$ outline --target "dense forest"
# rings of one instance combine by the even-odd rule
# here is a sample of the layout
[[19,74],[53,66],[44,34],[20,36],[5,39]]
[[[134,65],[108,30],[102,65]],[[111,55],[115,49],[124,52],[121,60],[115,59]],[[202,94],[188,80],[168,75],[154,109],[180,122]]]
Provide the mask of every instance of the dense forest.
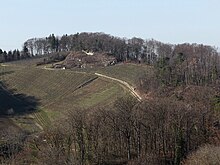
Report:
[[[78,109],[76,108],[69,112],[66,119],[55,124],[54,126],[35,137],[24,140],[26,134],[17,134],[9,131],[1,134],[8,138],[1,147],[5,157],[5,162],[19,164],[69,164],[83,165],[98,164],[104,164],[108,165],[119,164],[142,165],[173,164],[177,165],[188,161],[193,162],[186,159],[189,154],[206,144],[214,146],[208,148],[211,152],[207,152],[207,147],[201,149],[201,153],[195,158],[191,158],[196,162],[205,156],[210,158],[213,151],[211,150],[218,148],[219,140],[219,112],[215,112],[213,109],[217,104],[209,101],[213,99],[213,90],[196,87],[187,90],[181,96],[184,98],[174,97],[160,98],[139,102],[135,99],[130,97],[120,98],[115,102],[114,107],[110,109],[106,108]],[[218,164],[219,160],[216,158],[207,162]],[[208,160],[204,160],[201,164],[205,164]]]
[[[199,164],[219,164],[220,162],[216,157],[212,158],[212,152],[219,151],[220,137],[220,55],[215,47],[199,44],[167,44],[153,40],[144,40],[140,38],[134,38],[130,39],[114,37],[110,35],[102,33],[78,33],[73,35],[64,35],[61,37],[57,37],[53,34],[45,38],[34,38],[26,41],[21,52],[16,50],[7,52],[0,51],[0,58],[1,62],[24,59],[49,54],[73,51],[80,51],[85,50],[95,52],[105,52],[116,57],[119,62],[134,62],[138,64],[150,65],[153,69],[148,74],[140,76],[138,84],[138,90],[147,97],[143,100],[139,101],[131,97],[126,97],[118,98],[110,109],[107,107],[99,107],[88,109],[75,108],[68,113],[66,118],[58,123],[52,128],[46,130],[36,138],[32,138],[27,141],[22,140],[24,135],[15,135],[6,131],[5,136],[14,138],[13,143],[9,140],[0,148],[9,152],[3,155],[7,158],[8,162],[12,161],[18,164],[80,164],[78,165],[103,164],[109,165],[118,164],[143,165],[150,164]],[[208,158],[203,160],[202,157]]]
[[[22,59],[35,56],[39,56],[56,52],[80,51],[85,50],[95,52],[106,52],[116,57],[120,61],[132,60],[142,62],[149,64],[154,64],[159,58],[173,58],[175,56],[176,59],[183,60],[189,56],[193,59],[195,64],[198,60],[200,64],[205,64],[207,56],[212,56],[216,59],[218,55],[217,48],[205,45],[199,44],[180,44],[176,45],[163,43],[152,39],[150,40],[146,40],[139,38],[134,37],[130,39],[124,38],[115,37],[104,33],[88,33],[84,32],[71,35],[63,35],[62,37],[56,36],[52,34],[47,37],[43,38],[35,38],[29,39],[24,42],[22,50],[20,52],[17,50],[7,52],[0,50],[0,59],[2,62]],[[210,61],[207,67],[214,64],[214,61]],[[219,62],[218,59],[215,64]],[[163,62],[167,62],[165,59]]]
[[200,44],[176,44],[178,45],[167,44],[154,40],[144,40],[140,38],[135,38],[129,39],[116,37],[102,33],[87,33],[79,33],[72,35],[64,35],[61,37],[57,37],[53,34],[45,38],[37,38],[29,39],[24,43],[22,51],[17,50],[5,52],[0,49],[0,62],[4,62],[23,59],[32,57],[41,56],[47,54],[52,54],[55,52],[60,52],[79,51],[86,50],[96,52],[106,52],[111,55],[115,56],[118,61],[135,61],[140,63],[144,63],[156,66],[158,75],[163,83],[177,85],[181,83],[184,84],[189,84],[200,85],[217,83],[220,73],[220,62],[219,53],[217,52],[217,48]]

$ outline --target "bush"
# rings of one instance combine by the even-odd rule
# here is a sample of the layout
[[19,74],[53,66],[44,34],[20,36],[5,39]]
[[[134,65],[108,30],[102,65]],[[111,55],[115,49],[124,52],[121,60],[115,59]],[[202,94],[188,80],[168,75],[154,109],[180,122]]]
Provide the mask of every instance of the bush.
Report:
[[207,145],[200,148],[189,156],[183,163],[183,164],[188,165],[215,165],[220,164],[220,146]]

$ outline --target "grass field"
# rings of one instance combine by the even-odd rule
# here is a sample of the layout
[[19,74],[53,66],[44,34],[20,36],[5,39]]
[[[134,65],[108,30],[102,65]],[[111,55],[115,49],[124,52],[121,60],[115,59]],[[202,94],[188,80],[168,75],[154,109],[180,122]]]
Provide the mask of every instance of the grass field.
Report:
[[16,61],[8,62],[7,64],[11,66],[22,67],[29,67],[27,66],[31,67],[35,67],[37,63],[42,62],[43,62],[46,57],[47,59],[47,56],[41,56],[39,57],[33,57],[29,59],[25,59]]
[[[127,82],[131,85],[136,86],[138,83],[139,78],[143,76],[143,75],[147,75],[150,72],[152,72],[152,68],[153,67],[142,64],[126,63],[122,63],[107,67],[88,68],[76,68],[70,69],[73,71],[90,73],[94,74],[96,72],[109,76],[120,79]],[[40,57],[42,58],[38,58],[31,60],[23,60],[9,63],[10,66],[15,66],[24,67],[22,66],[28,67],[32,66],[31,67],[35,66],[37,62],[42,61],[44,57]],[[53,64],[48,64],[47,67],[51,67],[52,65]],[[40,66],[38,67],[42,67],[44,66]]]
[[47,70],[28,66],[28,67],[19,67],[13,64],[13,66],[0,66],[0,81],[2,82],[10,89],[16,94],[24,94],[28,96],[34,96],[39,103],[38,109],[34,112],[25,116],[20,116],[13,118],[13,121],[19,126],[28,130],[32,132],[46,128],[55,120],[59,119],[64,114],[68,111],[75,110],[73,109],[78,107],[83,108],[89,108],[99,106],[105,106],[109,105],[114,102],[116,98],[127,94],[123,87],[116,83],[108,80],[103,79],[98,77],[92,73],[85,73],[77,72],[66,70]]
[[133,64],[119,64],[109,67],[89,68],[83,69],[75,68],[71,70],[47,70],[42,68],[45,66],[36,67],[35,63],[42,59],[39,58],[31,60],[24,60],[0,65],[0,81],[16,94],[23,94],[27,96],[34,96],[38,103],[37,110],[30,114],[13,117],[11,121],[15,123],[20,127],[31,132],[35,132],[47,128],[52,124],[54,120],[58,120],[68,111],[74,110],[76,108],[90,108],[100,106],[111,106],[112,104],[117,98],[128,94],[128,92],[123,85],[108,79],[98,77],[93,73],[99,73],[125,81],[134,86],[137,86],[140,77],[147,74],[152,70],[149,66]]
[[91,68],[87,68],[83,69],[75,68],[71,70],[73,70],[85,72],[91,73],[95,73],[95,72],[107,75],[108,76],[120,79],[129,83],[130,85],[137,86],[139,78],[147,74],[152,71],[152,67],[145,65],[141,65],[129,63],[124,64],[122,63],[112,66],[107,67]]
[[78,73],[71,72],[59,70],[55,71],[51,71],[47,70],[31,68],[24,68],[22,69],[21,69],[6,75],[2,78],[4,83],[11,89],[15,89],[15,92],[26,94],[31,96],[35,96],[38,100],[39,99],[42,106],[45,106],[52,103],[52,102],[56,102],[62,98],[67,96],[69,93],[73,93],[78,86],[91,79],[95,77],[94,75]]

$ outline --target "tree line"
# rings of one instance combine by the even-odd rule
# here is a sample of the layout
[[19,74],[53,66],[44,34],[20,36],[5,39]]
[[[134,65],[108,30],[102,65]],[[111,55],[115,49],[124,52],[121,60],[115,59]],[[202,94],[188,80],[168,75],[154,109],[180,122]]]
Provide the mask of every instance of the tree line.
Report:
[[102,33],[93,33],[83,32],[69,35],[57,36],[52,34],[44,38],[31,38],[24,42],[22,51],[15,50],[15,51],[4,52],[0,50],[0,62],[9,61],[22,59],[35,56],[39,56],[47,54],[52,54],[55,52],[60,53],[58,52],[80,51],[85,50],[95,52],[105,52],[116,57],[119,62],[126,61],[133,61],[157,66],[158,74],[163,82],[166,84],[173,83],[179,84],[181,80],[186,84],[192,82],[195,84],[204,84],[204,82],[210,81],[214,82],[219,75],[220,71],[220,63],[219,54],[216,47],[199,44],[178,44],[176,45],[164,43],[152,39],[148,40],[145,40],[141,38],[134,37],[130,39],[117,37]]
[[106,108],[78,109],[74,109],[69,112],[65,121],[57,124],[58,126],[47,130],[38,137],[28,141],[23,147],[21,153],[11,159],[18,164],[77,164],[82,165],[97,164],[127,164],[134,165],[138,164],[142,165],[149,164],[173,164],[178,165],[193,151],[210,141],[215,135],[215,129],[214,124],[217,120],[215,113],[213,110],[212,98],[216,92],[209,88],[202,88],[198,87],[193,89],[189,89],[181,94],[184,99],[180,100],[175,96],[140,102],[131,97],[126,97],[120,98],[114,103],[114,107],[110,109]]
[[180,86],[186,86],[190,85],[199,86],[210,86],[218,88],[220,84],[220,56],[216,49],[210,46],[201,45],[195,44],[182,44],[180,45],[176,45],[173,50],[168,53],[159,56],[154,64],[153,63],[154,72],[148,75],[146,75],[141,78],[139,83],[142,90],[145,90],[145,92],[152,90],[156,90],[159,88],[165,88],[169,87],[174,88]]
[[18,51],[20,50],[16,49],[12,51],[11,50],[7,52],[8,51],[2,51],[4,50],[0,49],[0,63],[3,62],[7,62],[19,60],[24,59],[30,58],[31,56],[26,46],[24,46],[22,50],[23,51]]
[[29,53],[32,55],[39,55],[46,54],[54,52],[69,51],[78,51],[87,50],[95,52],[107,52],[116,56],[120,61],[129,59],[132,60],[142,60],[148,63],[152,63],[156,61],[157,57],[163,57],[170,56],[178,52],[182,52],[183,54],[187,53],[188,54],[194,50],[192,49],[196,49],[201,52],[204,50],[204,47],[210,47],[206,51],[206,53],[217,53],[217,49],[214,47],[197,44],[180,44],[176,45],[163,43],[152,39],[148,40],[145,40],[141,38],[134,37],[130,39],[126,38],[115,37],[108,34],[102,33],[91,33],[84,32],[68,35],[67,34],[60,37],[52,34],[47,37],[43,38],[34,38],[27,40],[24,44],[28,49]]

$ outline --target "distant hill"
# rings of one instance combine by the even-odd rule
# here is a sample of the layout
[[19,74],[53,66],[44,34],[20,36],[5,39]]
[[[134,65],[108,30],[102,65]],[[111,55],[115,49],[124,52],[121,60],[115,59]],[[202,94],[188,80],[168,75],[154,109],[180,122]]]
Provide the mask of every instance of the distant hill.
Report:
[[[28,137],[28,141],[21,152],[22,156],[16,155],[23,161],[24,156],[28,161],[33,161],[33,155],[36,162],[55,160],[57,161],[57,157],[51,158],[49,155],[48,160],[43,160],[41,155],[45,155],[57,141],[59,145],[48,153],[56,153],[60,147],[64,152],[58,161],[67,162],[63,159],[68,158],[69,152],[81,160],[80,146],[84,146],[83,153],[89,153],[93,159],[84,159],[95,163],[100,160],[95,153],[102,155],[103,163],[110,164],[139,163],[143,159],[137,155],[143,153],[144,163],[149,161],[179,164],[188,155],[196,149],[208,142],[213,142],[210,138],[217,138],[216,134],[219,124],[219,56],[211,47],[181,45],[169,56],[162,56],[155,59],[154,63],[141,62],[128,60],[107,67],[99,66],[108,54],[87,53],[76,52],[72,53],[68,51],[64,59],[56,60],[63,56],[59,51],[43,57],[0,64],[0,81],[2,82],[0,99],[4,101],[1,108],[6,116],[0,117],[1,126],[0,130],[6,131],[13,127],[15,135],[22,130],[27,133],[24,137]],[[5,136],[1,136],[0,150],[9,151],[4,147],[15,143],[13,140],[4,141]],[[30,107],[31,103],[25,102],[34,97],[37,102],[35,109],[31,114],[26,107]],[[73,61],[74,66],[69,69],[52,67],[66,64]],[[132,92],[141,97],[129,97]],[[42,65],[36,65],[39,61],[43,61]],[[23,137],[18,144],[23,144]],[[7,131],[5,135],[12,136]],[[38,146],[32,149],[28,146]],[[152,152],[152,157],[148,154]],[[23,100],[20,98],[28,98]],[[86,67],[79,66],[86,65]]]

